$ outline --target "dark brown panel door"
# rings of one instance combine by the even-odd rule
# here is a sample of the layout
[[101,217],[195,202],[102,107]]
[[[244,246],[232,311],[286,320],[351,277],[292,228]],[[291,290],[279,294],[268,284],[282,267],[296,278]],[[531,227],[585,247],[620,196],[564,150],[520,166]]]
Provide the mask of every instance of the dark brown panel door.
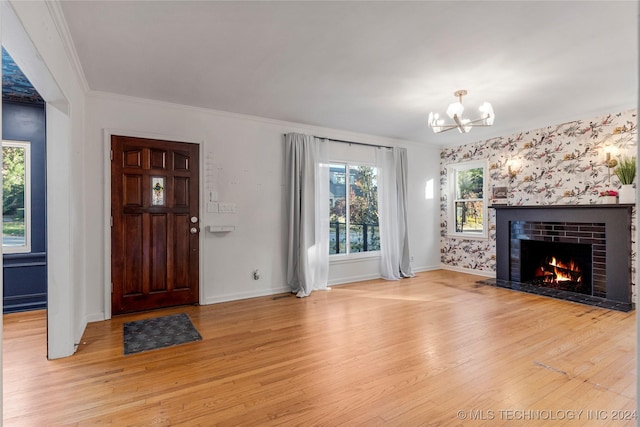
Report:
[[198,303],[199,285],[199,148],[197,144],[181,143],[120,136],[112,136],[111,186],[112,231],[111,235],[112,315],[194,303]]

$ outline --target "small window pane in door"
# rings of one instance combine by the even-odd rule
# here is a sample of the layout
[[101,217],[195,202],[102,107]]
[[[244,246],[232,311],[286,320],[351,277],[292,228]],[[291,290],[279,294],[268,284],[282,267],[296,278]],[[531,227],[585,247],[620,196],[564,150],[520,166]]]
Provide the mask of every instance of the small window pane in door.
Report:
[[164,177],[151,177],[152,181],[151,185],[152,191],[152,206],[164,206],[165,204]]

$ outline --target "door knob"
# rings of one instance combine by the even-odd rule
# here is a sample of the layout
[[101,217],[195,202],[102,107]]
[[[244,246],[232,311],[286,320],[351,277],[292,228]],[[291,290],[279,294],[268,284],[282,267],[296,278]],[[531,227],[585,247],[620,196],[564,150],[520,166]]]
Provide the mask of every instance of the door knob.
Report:
[[198,217],[194,216],[193,215],[190,219],[191,222],[195,224],[196,223],[198,222]]
[[199,230],[195,227],[193,227],[190,229],[190,233],[192,234],[196,234],[198,231]]

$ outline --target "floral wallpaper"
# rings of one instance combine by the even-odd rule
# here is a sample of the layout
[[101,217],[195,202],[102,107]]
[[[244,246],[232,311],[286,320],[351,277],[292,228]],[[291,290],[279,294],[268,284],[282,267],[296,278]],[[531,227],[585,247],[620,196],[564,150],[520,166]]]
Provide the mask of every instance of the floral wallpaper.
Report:
[[[607,151],[615,159],[635,156],[637,141],[637,109],[584,120],[579,120],[507,136],[441,150],[440,173],[441,199],[441,263],[449,266],[492,273],[496,271],[495,252],[495,210],[488,209],[489,239],[452,238],[447,235],[448,207],[447,165],[475,160],[486,160],[488,165],[488,180],[486,188],[490,195],[493,187],[507,187],[507,200],[499,202],[511,205],[568,205],[601,203],[600,192],[609,189],[617,190],[620,186],[618,179],[606,164]],[[634,208],[632,224],[632,264],[635,269],[635,235],[636,213]],[[635,270],[631,279],[635,283]],[[635,302],[635,284],[633,291]]]

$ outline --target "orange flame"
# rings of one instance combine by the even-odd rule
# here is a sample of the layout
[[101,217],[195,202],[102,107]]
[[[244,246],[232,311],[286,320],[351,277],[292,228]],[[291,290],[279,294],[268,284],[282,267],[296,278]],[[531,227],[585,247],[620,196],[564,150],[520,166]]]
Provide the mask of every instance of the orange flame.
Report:
[[[537,275],[539,277],[543,277],[545,282],[552,283],[556,283],[568,281],[572,281],[578,283],[582,282],[582,272],[578,264],[572,260],[567,263],[559,262],[555,257],[551,257],[546,268],[542,265]],[[552,269],[547,268],[552,266]]]

